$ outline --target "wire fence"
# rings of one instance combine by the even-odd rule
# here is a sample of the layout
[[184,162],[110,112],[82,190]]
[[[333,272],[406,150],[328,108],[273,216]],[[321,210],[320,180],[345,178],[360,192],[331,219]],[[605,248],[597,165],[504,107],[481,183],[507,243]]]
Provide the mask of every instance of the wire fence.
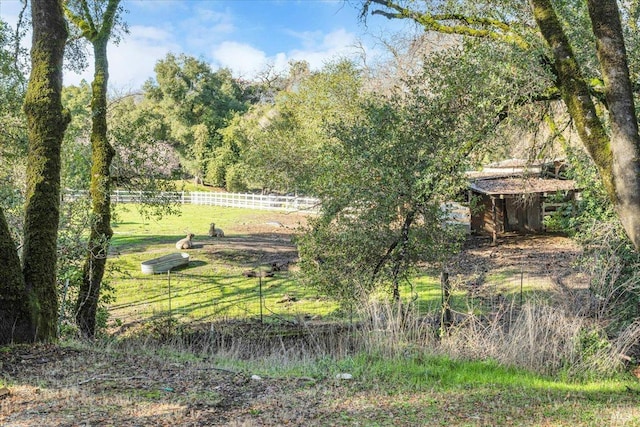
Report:
[[[331,309],[334,304],[329,304],[322,308],[302,292],[280,290],[284,283],[291,280],[286,277],[262,277],[259,271],[257,277],[248,278],[241,275],[224,275],[209,276],[170,271],[166,273],[146,277],[124,278],[117,278],[117,301],[109,306],[110,314],[117,319],[126,320],[142,320],[166,315],[188,322],[203,322],[234,318],[239,319],[274,317],[289,318],[308,315]],[[303,300],[304,304],[295,304]]]
[[[259,276],[250,278],[239,275],[217,275],[209,276],[177,272],[170,272],[151,276],[118,279],[117,290],[118,300],[109,307],[111,316],[124,322],[168,316],[180,321],[198,323],[232,319],[278,319],[317,318],[327,315],[335,317],[341,314],[346,319],[352,317],[354,313],[343,312],[335,301],[316,295],[312,291],[293,286],[288,275],[265,277]],[[526,303],[543,298],[555,288],[553,276],[521,272],[483,283],[454,283],[447,303],[455,312],[491,315],[507,308],[516,309]],[[414,295],[404,294],[407,300],[412,299],[418,314],[426,316],[441,311],[443,302],[439,290],[432,285],[412,290]]]

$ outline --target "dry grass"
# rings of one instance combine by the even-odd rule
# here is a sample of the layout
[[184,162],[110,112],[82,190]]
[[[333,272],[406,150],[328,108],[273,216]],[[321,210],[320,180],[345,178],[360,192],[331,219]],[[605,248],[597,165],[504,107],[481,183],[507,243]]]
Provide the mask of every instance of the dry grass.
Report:
[[[386,356],[366,354],[338,359],[307,353],[300,359],[285,342],[282,349],[263,348],[261,354],[248,361],[228,359],[230,350],[239,351],[240,343],[216,353],[194,352],[179,342],[160,344],[147,340],[122,343],[96,343],[92,345],[13,347],[0,352],[2,382],[9,388],[11,394],[0,402],[0,424],[4,426],[274,426],[359,426],[363,425],[408,426],[447,424],[453,426],[513,425],[524,426],[543,425],[563,426],[640,425],[637,395],[625,388],[637,389],[637,385],[629,382],[572,384],[480,362],[458,362],[421,355],[409,346],[404,352]],[[351,372],[354,380],[336,380],[337,372]],[[377,334],[375,344],[382,345],[381,334]]]

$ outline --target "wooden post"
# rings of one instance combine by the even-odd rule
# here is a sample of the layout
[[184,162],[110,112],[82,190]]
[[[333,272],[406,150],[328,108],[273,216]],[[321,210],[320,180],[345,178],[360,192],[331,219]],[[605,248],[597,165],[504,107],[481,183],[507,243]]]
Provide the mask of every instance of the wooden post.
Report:
[[167,272],[168,284],[168,293],[169,313],[169,317],[170,319],[172,318],[172,314],[171,295],[171,270],[170,268]]
[[451,290],[450,285],[449,276],[448,272],[444,271],[441,274],[442,298],[442,311],[440,329],[442,334],[447,328],[451,326],[452,322],[452,315],[449,303]]
[[523,270],[521,270],[520,285],[520,306],[524,305],[523,304]]
[[492,230],[492,244],[496,244],[497,238],[497,228],[498,226],[497,221],[496,202],[495,197],[491,196],[492,208],[492,221],[493,225]]
[[259,288],[260,308],[260,323],[262,326],[263,322],[263,296],[262,277],[261,270],[258,270]]

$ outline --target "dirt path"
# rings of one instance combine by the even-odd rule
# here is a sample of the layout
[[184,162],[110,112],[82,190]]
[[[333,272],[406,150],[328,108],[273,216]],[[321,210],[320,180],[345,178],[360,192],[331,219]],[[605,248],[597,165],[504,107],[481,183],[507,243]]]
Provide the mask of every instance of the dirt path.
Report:
[[221,238],[200,239],[196,243],[204,252],[208,258],[227,262],[232,265],[250,268],[262,265],[267,266],[274,264],[285,267],[296,262],[298,255],[293,238],[307,222],[309,216],[300,214],[275,212],[270,215],[268,220],[259,222],[239,224],[235,225],[227,237]]
[[581,248],[573,241],[567,237],[555,235],[511,235],[500,239],[496,244],[492,244],[488,238],[480,237],[470,238],[464,247],[463,251],[454,258],[449,266],[449,272],[461,282],[482,285],[490,275],[508,279],[510,275],[515,278],[521,275],[533,282],[547,282],[555,286],[560,286],[570,289],[583,289],[588,286],[587,280],[575,267],[576,260],[581,255]]

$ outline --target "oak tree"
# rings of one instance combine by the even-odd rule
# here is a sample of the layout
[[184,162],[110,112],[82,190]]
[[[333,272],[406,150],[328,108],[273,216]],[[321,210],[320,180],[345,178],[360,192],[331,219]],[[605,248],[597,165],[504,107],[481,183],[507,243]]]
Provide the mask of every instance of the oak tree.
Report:
[[84,267],[84,272],[76,306],[76,320],[84,335],[91,337],[95,334],[96,313],[104,274],[110,240],[113,234],[111,227],[111,177],[110,170],[115,151],[110,143],[107,132],[107,92],[109,72],[107,53],[107,47],[122,12],[119,0],[71,0],[66,3],[66,14],[69,19],[79,30],[81,34],[93,47],[94,65],[94,76],[91,86],[92,91],[91,108],[92,125],[90,138],[92,151],[91,158],[91,176],[90,191],[93,215],[88,247],[88,252]]
[[[640,140],[634,102],[635,88],[631,81],[625,38],[625,28],[635,28],[638,15],[638,2],[631,2],[624,14],[619,10],[617,0],[589,0],[585,2],[552,2],[548,0],[531,0],[528,5],[524,2],[481,1],[425,2],[420,9],[415,2],[388,0],[365,0],[363,4],[363,17],[369,12],[392,19],[406,19],[414,21],[426,30],[509,44],[546,64],[553,76],[550,82],[562,99],[582,142],[598,169],[600,177],[615,208],[627,235],[638,251],[640,245]],[[595,51],[584,51],[590,40],[576,38],[577,33],[595,40]],[[542,52],[539,48],[539,40],[545,40],[548,48]],[[623,17],[628,20],[623,26]]]
[[62,67],[65,44],[68,34],[61,1],[33,0],[31,6],[33,28],[31,54],[31,70],[24,103],[24,111],[26,115],[29,141],[26,173],[27,179],[22,265],[2,211],[0,211],[0,264],[5,268],[0,278],[0,343],[16,342],[49,341],[56,339],[58,307],[56,275],[56,250],[60,197],[60,156],[61,144],[70,116],[63,111],[61,100],[62,84]]

